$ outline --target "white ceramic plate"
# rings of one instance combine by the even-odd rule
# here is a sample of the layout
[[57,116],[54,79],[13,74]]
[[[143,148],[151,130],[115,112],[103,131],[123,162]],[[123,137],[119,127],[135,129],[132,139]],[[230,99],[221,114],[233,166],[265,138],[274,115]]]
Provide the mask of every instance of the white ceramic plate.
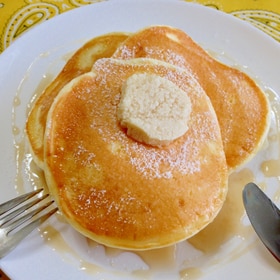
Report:
[[[40,90],[46,85],[50,78],[57,74],[71,53],[92,37],[108,32],[119,31],[131,32],[152,24],[166,24],[183,29],[198,43],[227,63],[237,65],[247,72],[269,92],[273,105],[273,126],[269,134],[273,139],[250,164],[236,174],[238,182],[238,175],[253,169],[255,180],[266,186],[268,191],[276,198],[279,193],[279,182],[277,178],[259,171],[262,163],[271,159],[275,153],[278,160],[278,138],[277,113],[279,102],[276,92],[280,93],[279,75],[280,71],[280,44],[250,25],[231,16],[203,6],[174,0],[160,1],[120,1],[112,0],[91,5],[68,12],[32,29],[10,46],[0,57],[0,129],[1,133],[0,158],[0,178],[1,202],[14,196],[18,193],[30,190],[41,180],[36,181],[36,175],[28,171],[30,157],[22,151],[26,150],[23,130],[27,111],[35,91]],[[35,231],[10,254],[0,261],[0,267],[13,279],[144,279],[259,279],[278,279],[280,270],[278,265],[257,239],[251,230],[250,238],[244,238],[236,233],[228,244],[223,244],[219,252],[205,255],[184,243],[162,250],[140,255],[130,252],[111,250],[87,240],[72,229],[59,216],[55,216],[37,231]]]

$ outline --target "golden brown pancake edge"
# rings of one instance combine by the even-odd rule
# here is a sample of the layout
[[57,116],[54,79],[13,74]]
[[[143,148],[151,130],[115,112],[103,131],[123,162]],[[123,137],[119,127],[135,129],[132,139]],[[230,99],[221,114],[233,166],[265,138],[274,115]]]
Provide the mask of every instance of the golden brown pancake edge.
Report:
[[73,54],[61,71],[45,90],[40,95],[33,105],[28,117],[26,124],[26,133],[32,155],[35,162],[39,167],[43,169],[44,163],[43,155],[44,153],[44,146],[43,146],[46,121],[48,111],[54,99],[62,88],[69,82],[76,77],[91,70],[92,66],[97,59],[111,56],[122,41],[128,37],[128,33],[114,32],[116,33],[110,33],[99,36],[92,39],[86,43]]

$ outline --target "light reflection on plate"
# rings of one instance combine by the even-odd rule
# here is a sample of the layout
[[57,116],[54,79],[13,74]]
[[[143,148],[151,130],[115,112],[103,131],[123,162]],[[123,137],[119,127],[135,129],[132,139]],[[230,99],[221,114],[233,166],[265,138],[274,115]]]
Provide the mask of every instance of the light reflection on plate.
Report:
[[[18,192],[24,192],[44,182],[37,175],[39,171],[35,169],[24,136],[24,123],[35,92],[40,92],[59,71],[71,53],[89,39],[100,34],[116,31],[134,31],[152,24],[167,24],[183,29],[197,42],[227,63],[238,65],[261,84],[269,96],[273,107],[272,127],[263,150],[248,164],[230,176],[230,198],[218,219],[202,233],[189,241],[193,246],[186,242],[168,248],[139,253],[128,252],[104,247],[83,237],[66,224],[60,215],[54,217],[27,238],[15,251],[0,261],[0,266],[14,279],[21,279],[23,274],[25,279],[101,279],[148,279],[152,277],[159,279],[237,279],[273,279],[280,272],[274,261],[258,241],[244,215],[241,199],[241,189],[247,181],[253,180],[265,188],[275,199],[279,199],[280,190],[278,177],[280,172],[277,167],[279,159],[279,117],[280,107],[277,94],[280,90],[278,74],[280,69],[276,57],[280,57],[280,45],[266,35],[247,24],[230,16],[202,6],[178,1],[104,1],[103,2],[77,9],[57,17],[25,34],[6,50],[0,57],[0,111],[1,145],[0,149],[1,187],[1,202],[13,196]],[[240,217],[245,224],[241,226]],[[248,267],[255,268],[248,271]]]

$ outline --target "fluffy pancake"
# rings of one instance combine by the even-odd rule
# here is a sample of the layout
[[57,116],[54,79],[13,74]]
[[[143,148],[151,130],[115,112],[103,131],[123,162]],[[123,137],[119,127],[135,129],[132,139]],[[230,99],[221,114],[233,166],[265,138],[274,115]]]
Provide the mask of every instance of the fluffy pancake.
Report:
[[92,66],[97,59],[111,56],[122,41],[128,37],[128,35],[124,33],[110,33],[95,38],[89,41],[78,50],[75,53],[67,63],[59,74],[54,80],[44,91],[39,97],[32,108],[29,115],[26,126],[26,131],[30,145],[34,160],[39,167],[43,168],[44,164],[44,160],[43,156],[44,152],[44,148],[43,143],[47,114],[54,99],[61,89],[65,85],[74,78],[91,70]]
[[269,127],[269,104],[265,95],[251,78],[239,70],[229,67],[217,61],[209,55],[187,35],[183,31],[167,26],[152,26],[135,33],[127,38],[116,51],[113,57],[120,59],[128,59],[140,57],[145,57],[157,59],[165,61],[177,66],[185,68],[189,71],[193,72],[202,87],[210,98],[218,118],[219,122],[226,156],[229,169],[231,170],[248,161],[259,149],[263,142]]
[[[91,72],[82,75],[73,80],[62,89],[52,105],[48,115],[45,137],[45,175],[49,188],[66,219],[79,231],[90,238],[112,247],[140,250],[162,247],[191,237],[213,220],[223,205],[227,191],[227,166],[218,122],[210,100],[190,72],[157,60],[148,59],[119,60],[108,58],[97,60]],[[117,119],[117,108],[121,95],[121,89],[124,82],[134,73],[145,73],[154,74],[169,80],[186,92],[190,99],[192,107],[187,133],[163,148],[154,147],[140,143],[127,136],[126,132],[120,125]]]

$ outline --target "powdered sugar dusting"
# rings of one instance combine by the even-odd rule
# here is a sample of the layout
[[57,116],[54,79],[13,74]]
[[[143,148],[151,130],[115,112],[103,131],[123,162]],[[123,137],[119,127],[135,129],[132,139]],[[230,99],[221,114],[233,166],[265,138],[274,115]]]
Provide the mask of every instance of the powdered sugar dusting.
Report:
[[86,166],[92,163],[95,156],[95,154],[86,149],[81,143],[80,145],[78,145],[77,149],[73,152],[75,160],[80,162],[82,164],[80,165]]
[[120,59],[130,59],[142,57],[156,59],[167,62],[178,67],[181,67],[185,69],[189,70],[189,63],[188,63],[183,55],[181,55],[173,50],[168,48],[163,50],[160,46],[153,45],[150,47],[145,45],[141,46],[143,49],[143,54],[142,52],[140,57],[138,53],[137,55],[138,47],[136,46],[132,46],[124,44],[117,49],[117,50],[113,56],[115,58]]
[[[117,153],[118,156],[127,155],[132,166],[146,178],[173,178],[175,173],[190,174],[200,172],[201,168],[200,147],[205,145],[205,140],[217,137],[217,124],[209,112],[209,108],[205,108],[206,111],[191,115],[192,123],[192,127],[188,133],[178,140],[178,145],[170,145],[166,148],[151,147],[140,143],[131,139],[126,135],[125,131],[121,129],[116,119],[117,104],[120,98],[121,90],[120,84],[117,88],[112,88],[111,83],[111,79],[116,80],[125,79],[125,73],[130,72],[141,71],[149,69],[148,65],[149,59],[140,59],[135,63],[109,59],[101,59],[94,66],[95,71],[99,72],[99,83],[102,87],[102,94],[103,102],[100,102],[101,107],[95,112],[96,116],[92,121],[91,127],[94,128],[98,127],[98,132],[108,147],[120,147],[122,153]],[[193,78],[187,74],[185,70],[179,68],[175,70],[169,67],[170,71],[165,70],[167,65],[163,63],[157,70],[159,72],[163,72],[167,78],[173,81],[191,95],[191,99],[195,108],[201,101],[205,102],[205,96]],[[109,115],[105,118],[110,124],[100,126],[100,121],[104,113]],[[111,152],[116,153],[115,148]],[[105,101],[110,99],[110,103]],[[188,79],[187,84],[185,79]]]
[[[128,47],[125,45],[123,45],[116,51],[119,52],[119,58],[120,56],[123,59],[129,59],[134,57],[135,55],[136,50],[137,50],[136,46],[135,46],[131,48],[132,47]],[[116,54],[115,54],[112,56],[118,58],[118,55]]]
[[178,54],[173,51],[169,49],[167,49],[163,51],[162,48],[155,46],[151,47],[153,48],[145,47],[145,49],[146,57],[153,58],[155,58],[163,61],[167,61],[170,63],[179,67],[185,67],[186,64],[185,59],[182,55]]

